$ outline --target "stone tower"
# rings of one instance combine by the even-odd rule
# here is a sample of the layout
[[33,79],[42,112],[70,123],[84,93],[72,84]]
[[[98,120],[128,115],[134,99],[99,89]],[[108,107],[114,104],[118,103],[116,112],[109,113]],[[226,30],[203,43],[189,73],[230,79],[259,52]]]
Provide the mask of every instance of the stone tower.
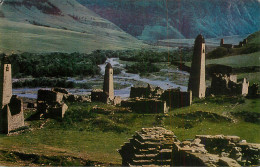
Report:
[[195,41],[194,47],[194,51],[193,53],[191,69],[188,87],[188,90],[192,91],[193,96],[201,98],[205,97],[206,86],[205,77],[205,40],[203,36],[202,35],[198,35]]
[[11,64],[7,56],[4,56],[1,61],[0,78],[0,105],[1,109],[7,104],[9,103],[12,96],[12,79],[11,68]]
[[220,46],[223,46],[224,44],[224,39],[222,38],[220,42]]
[[114,92],[113,77],[113,69],[111,64],[109,63],[108,63],[105,68],[105,74],[104,79],[103,92],[107,95],[110,100],[113,100],[114,98]]

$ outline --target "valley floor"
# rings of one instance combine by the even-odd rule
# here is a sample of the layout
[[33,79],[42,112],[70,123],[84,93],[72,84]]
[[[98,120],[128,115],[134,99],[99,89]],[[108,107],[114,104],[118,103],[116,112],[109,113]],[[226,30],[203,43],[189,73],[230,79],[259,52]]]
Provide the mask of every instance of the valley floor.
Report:
[[[198,134],[209,134],[214,135],[218,134],[231,135],[236,135],[249,142],[260,143],[260,124],[259,120],[260,114],[260,103],[259,99],[246,99],[238,97],[229,98],[225,97],[218,97],[214,98],[209,98],[202,100],[195,100],[193,106],[171,110],[167,115],[157,114],[120,113],[114,112],[109,113],[95,112],[91,109],[97,105],[110,111],[119,111],[118,107],[97,103],[71,103],[63,121],[59,122],[51,119],[45,120],[25,121],[29,128],[23,134],[10,136],[0,135],[0,163],[3,165],[90,165],[98,164],[109,165],[121,165],[121,157],[117,151],[135,132],[143,127],[161,126],[173,131],[179,140],[194,138]],[[26,119],[36,111],[28,110],[25,113]]]

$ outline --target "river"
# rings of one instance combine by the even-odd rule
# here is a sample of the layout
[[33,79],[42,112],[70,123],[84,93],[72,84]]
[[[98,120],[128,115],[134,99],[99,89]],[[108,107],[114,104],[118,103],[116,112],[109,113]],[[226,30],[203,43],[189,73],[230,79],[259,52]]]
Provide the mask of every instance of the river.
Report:
[[[135,74],[127,73],[125,69],[124,70],[124,65],[119,63],[119,59],[117,58],[108,58],[105,64],[99,65],[101,69],[101,74],[104,75],[105,71],[105,67],[107,63],[110,63],[113,67],[117,67],[121,69],[121,74],[117,75],[114,75],[114,82],[118,84],[127,85],[125,84],[130,85],[125,88],[115,90],[115,96],[120,96],[124,99],[129,97],[130,93],[130,88],[134,85],[136,81],[145,83],[149,84],[153,86],[158,86],[162,88],[162,89],[177,88],[179,87],[182,91],[186,91],[187,87],[175,84],[174,82],[169,81],[169,79],[163,80],[155,80],[147,78],[142,77],[138,74]],[[21,97],[33,98],[36,99],[37,97],[37,91],[42,88],[21,88],[17,89],[13,89],[13,94],[17,95]],[[68,89],[68,90],[71,94],[82,95],[88,95],[91,93],[91,89]],[[88,79],[89,80],[93,81],[103,79],[99,77],[94,77],[96,78],[90,78],[81,80],[77,80],[73,78],[69,78],[68,80],[75,82],[88,82]],[[178,73],[189,76],[189,74],[185,72],[177,70],[168,70],[172,73]],[[51,89],[49,88],[43,88],[46,89]],[[166,70],[168,69],[164,69],[162,70]]]

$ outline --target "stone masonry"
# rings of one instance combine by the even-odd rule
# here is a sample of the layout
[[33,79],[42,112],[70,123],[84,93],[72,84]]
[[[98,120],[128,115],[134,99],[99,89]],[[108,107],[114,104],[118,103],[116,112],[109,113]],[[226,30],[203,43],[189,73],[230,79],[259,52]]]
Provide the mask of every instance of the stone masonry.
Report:
[[8,57],[4,56],[1,62],[0,75],[0,101],[1,99],[0,106],[0,132],[8,134],[10,132],[24,126],[23,101],[16,96],[14,95],[13,97],[12,92],[12,77],[11,64],[9,60],[8,61]]
[[191,91],[185,92],[180,91],[180,89],[169,89],[165,91],[164,92],[160,99],[164,101],[166,101],[167,106],[171,108],[179,108],[187,106],[190,106],[192,103],[192,93]]
[[122,157],[122,165],[125,166],[228,166],[232,167],[249,166],[260,166],[260,144],[248,143],[244,140],[241,140],[239,136],[209,135],[196,135],[195,139],[184,140],[182,142],[177,139],[173,132],[160,127],[156,127],[152,128],[142,128],[142,130],[137,132],[129,142],[125,143],[118,151]]
[[141,99],[137,98],[135,99],[133,98],[126,101],[122,101],[121,104],[122,107],[130,108],[133,111],[139,113],[166,113],[168,112],[168,108],[165,101],[160,100],[156,99]]
[[121,103],[121,97],[118,96],[114,96],[114,91],[113,74],[113,69],[111,64],[109,63],[108,63],[105,68],[105,73],[103,86],[103,90],[99,89],[93,89],[91,92],[91,101],[95,101],[105,103],[107,104],[118,105]]
[[39,90],[38,91],[37,104],[37,108],[38,114],[40,118],[44,117],[45,118],[52,118],[60,120],[64,117],[66,110],[67,112],[68,106],[63,102],[63,98],[64,94],[63,93],[54,91],[56,89],[48,90],[41,89]]
[[111,100],[115,99],[114,98],[114,90],[113,75],[113,69],[111,64],[109,63],[108,63],[105,68],[105,74],[104,79],[103,90],[104,94],[107,94],[108,98]]
[[237,83],[237,77],[236,75],[232,75],[214,74],[212,77],[210,92],[215,95],[240,95],[247,96],[249,89],[249,81],[248,83],[245,77],[242,82],[243,83]]
[[198,35],[195,41],[194,47],[194,51],[193,53],[191,69],[189,81],[188,86],[188,90],[191,91],[192,91],[193,96],[201,98],[204,98],[205,96],[206,87],[205,74],[205,40],[203,36],[202,35]]
[[174,165],[172,163],[171,157],[173,145],[176,140],[177,142],[176,138],[172,132],[160,127],[156,127],[154,128],[142,128],[142,130],[141,131],[137,131],[133,138],[128,141],[130,142],[125,143],[118,152],[121,154],[122,158],[122,165],[125,166],[141,166],[148,165],[152,166],[154,165],[159,166],[163,166],[165,165],[170,166]]
[[12,96],[12,77],[11,70],[12,72],[11,65],[11,64],[9,60],[6,56],[4,56],[1,62],[0,85],[0,98],[1,102],[0,103],[0,107],[2,108],[7,104],[9,103]]

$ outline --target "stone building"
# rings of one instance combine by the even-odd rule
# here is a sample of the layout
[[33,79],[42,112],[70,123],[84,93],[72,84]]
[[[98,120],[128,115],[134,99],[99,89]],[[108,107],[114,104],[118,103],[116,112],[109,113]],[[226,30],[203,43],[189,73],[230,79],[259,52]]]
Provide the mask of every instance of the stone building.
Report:
[[95,89],[91,91],[91,101],[94,101],[106,103],[108,104],[117,105],[121,103],[121,98],[118,96],[115,97],[114,95],[114,91],[113,74],[113,69],[111,64],[109,63],[108,63],[105,68],[105,73],[103,86],[103,90],[99,89]]
[[113,100],[114,98],[114,90],[113,75],[113,69],[111,64],[109,63],[108,63],[105,68],[105,73],[103,86],[103,90],[104,94],[106,94],[107,95],[109,100]]
[[246,39],[242,40],[244,41],[239,42],[239,45],[225,44],[224,43],[224,39],[222,38],[220,42],[220,47],[223,47],[229,49],[234,48],[238,48],[242,47],[248,43],[248,40]]
[[17,129],[24,126],[23,102],[23,101],[16,96],[17,95],[12,95],[12,79],[11,64],[9,60],[5,55],[2,59],[1,63],[0,74],[0,101],[1,99],[0,106],[0,132],[9,134],[9,132]]
[[131,87],[130,96],[130,98],[153,98],[160,97],[164,91],[164,90],[159,87],[154,87],[156,88],[151,87],[149,83],[147,87]]
[[63,102],[63,98],[64,94],[63,93],[54,91],[54,89],[50,90],[48,90],[40,89],[39,91],[38,89],[37,106],[37,111],[40,119],[41,118],[52,118],[60,120],[64,117],[66,110],[67,112],[68,106]]
[[203,36],[202,35],[198,35],[195,41],[194,47],[194,51],[193,53],[191,69],[189,81],[188,86],[188,90],[191,91],[192,91],[193,96],[201,98],[204,98],[205,96],[206,87],[205,74],[205,40]]
[[130,108],[133,111],[139,113],[166,113],[168,112],[168,108],[165,101],[160,100],[156,99],[140,99],[136,98],[136,99],[133,98],[126,101],[122,101],[121,104],[122,107]]
[[160,99],[164,101],[166,101],[167,106],[171,108],[179,108],[187,106],[190,106],[192,103],[192,93],[191,91],[185,92],[180,91],[180,89],[169,89],[165,91],[164,92]]
[[211,86],[210,90],[211,94],[218,95],[241,95],[245,96],[248,94],[249,86],[249,81],[248,83],[245,77],[242,82],[243,83],[238,83],[237,81],[237,77],[236,75],[226,74],[216,74],[212,76]]

